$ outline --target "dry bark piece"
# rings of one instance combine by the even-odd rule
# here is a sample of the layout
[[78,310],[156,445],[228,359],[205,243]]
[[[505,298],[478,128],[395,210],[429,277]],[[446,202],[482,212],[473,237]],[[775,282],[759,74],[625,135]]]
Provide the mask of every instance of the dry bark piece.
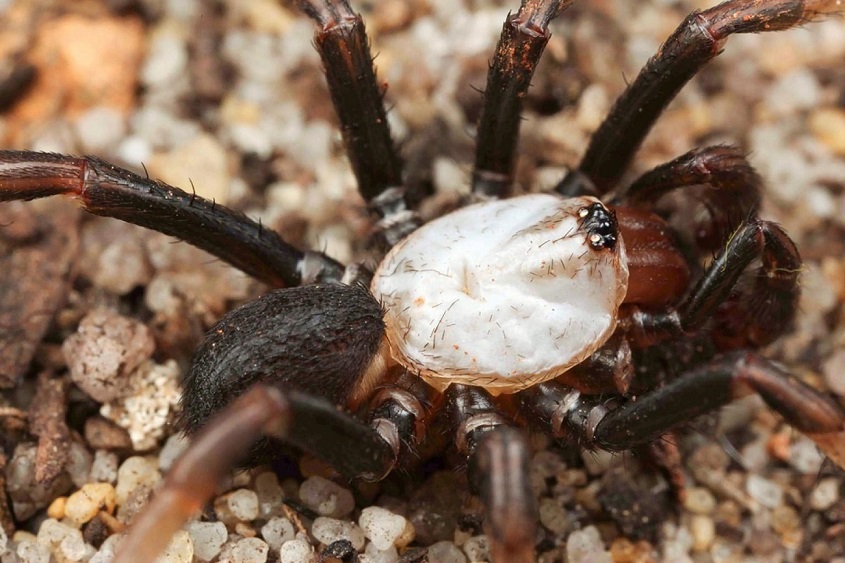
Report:
[[35,352],[56,312],[65,301],[79,248],[78,211],[63,202],[44,201],[43,213],[37,213],[35,203],[7,203],[0,206],[0,388],[14,388],[28,369]]
[[35,482],[45,483],[53,480],[64,471],[69,458],[70,432],[66,422],[68,381],[64,378],[53,378],[47,373],[41,373],[38,378],[36,393],[29,410],[30,432],[39,438],[35,460]]

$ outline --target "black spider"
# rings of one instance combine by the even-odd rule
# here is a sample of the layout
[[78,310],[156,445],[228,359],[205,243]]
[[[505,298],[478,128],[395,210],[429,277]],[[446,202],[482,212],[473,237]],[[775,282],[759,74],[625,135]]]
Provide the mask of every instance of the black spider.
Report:
[[[378,217],[377,239],[389,251],[374,274],[359,266],[347,268],[319,252],[299,250],[247,218],[181,190],[128,172],[96,158],[0,150],[0,200],[31,199],[57,194],[75,195],[86,210],[145,226],[192,243],[278,289],[224,316],[200,345],[185,383],[183,424],[195,439],[122,546],[119,561],[147,561],[165,545],[172,532],[211,495],[219,478],[245,457],[252,462],[272,454],[278,439],[319,456],[347,477],[378,480],[412,456],[426,441],[426,427],[444,418],[456,433],[455,446],[468,459],[469,481],[485,502],[492,557],[498,561],[533,561],[536,513],[527,473],[528,450],[519,423],[586,447],[618,451],[654,442],[673,429],[752,390],[841,464],[845,463],[841,438],[845,416],[839,405],[754,352],[783,334],[795,315],[801,259],[794,244],[779,226],[758,218],[760,179],[738,149],[717,145],[689,152],[621,188],[618,182],[654,121],[683,85],[720,51],[729,34],[787,29],[839,8],[836,0],[733,0],[687,17],[621,96],[593,138],[579,167],[560,181],[554,192],[500,200],[513,181],[516,141],[523,99],[549,34],[548,25],[570,2],[527,0],[506,22],[489,71],[472,182],[473,205],[420,226],[404,188],[401,162],[391,138],[362,20],[343,0],[300,2],[302,9],[320,25],[315,38],[361,195]],[[654,211],[656,202],[669,192],[701,186],[707,216],[678,230]],[[698,259],[715,250],[716,258],[701,270]]]

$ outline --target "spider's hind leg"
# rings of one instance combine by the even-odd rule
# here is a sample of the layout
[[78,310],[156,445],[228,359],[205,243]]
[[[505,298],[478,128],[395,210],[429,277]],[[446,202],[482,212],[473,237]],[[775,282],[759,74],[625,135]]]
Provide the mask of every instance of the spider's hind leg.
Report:
[[539,518],[534,494],[530,485],[528,466],[530,455],[527,440],[523,433],[511,427],[503,416],[498,413],[490,395],[480,388],[452,384],[446,391],[446,407],[452,427],[457,431],[457,449],[468,461],[468,480],[473,492],[481,497],[485,511],[485,528],[490,540],[491,560],[518,563],[529,563],[535,561],[536,524]]

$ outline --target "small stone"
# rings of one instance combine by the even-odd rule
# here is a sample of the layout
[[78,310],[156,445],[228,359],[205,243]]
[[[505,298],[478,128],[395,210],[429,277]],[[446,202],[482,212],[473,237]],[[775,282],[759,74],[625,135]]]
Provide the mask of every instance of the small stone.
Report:
[[354,499],[350,491],[322,477],[312,476],[302,483],[299,493],[300,499],[304,505],[313,510],[319,515],[338,518],[350,515],[354,507]]
[[264,563],[267,559],[269,551],[269,546],[262,539],[254,538],[243,538],[236,543],[232,550],[232,563]]
[[751,497],[760,504],[768,508],[775,508],[781,505],[783,500],[783,489],[775,483],[757,475],[752,474],[748,476],[746,484],[746,490]]
[[97,482],[114,484],[117,478],[119,462],[118,457],[115,453],[104,450],[96,450],[94,456],[89,476],[92,481]]
[[567,559],[568,563],[611,563],[612,560],[609,552],[606,550],[598,530],[595,526],[588,526],[581,530],[578,530],[569,535],[566,546]]
[[807,474],[818,474],[826,458],[817,445],[809,438],[803,435],[799,435],[795,436],[793,432],[794,441],[789,450],[788,461],[790,465],[802,473]]
[[187,526],[187,530],[191,537],[194,547],[194,553],[196,558],[202,561],[210,561],[216,557],[220,552],[221,547],[226,541],[228,537],[228,533],[225,525],[221,522],[204,522],[192,521]]
[[189,532],[182,530],[176,533],[163,553],[155,559],[155,563],[192,563],[194,555],[193,545]]
[[48,548],[51,552],[55,553],[60,550],[60,546],[64,544],[66,550],[75,553],[84,551],[84,541],[80,530],[71,526],[48,517],[41,525],[38,531],[37,537],[37,541]]
[[771,525],[773,530],[782,536],[787,535],[796,530],[801,526],[800,516],[793,507],[786,505],[777,506],[772,512],[771,517]]
[[832,151],[839,156],[845,156],[845,110],[837,107],[818,109],[810,115],[808,121],[810,129],[814,135]]
[[224,205],[228,200],[231,174],[225,149],[213,136],[202,132],[196,137],[168,152],[154,154],[148,164],[150,174],[173,186],[188,186],[188,192],[192,183],[198,195]]
[[486,561],[490,559],[489,548],[489,540],[486,535],[478,535],[468,538],[463,545],[463,550],[470,561]]
[[130,375],[127,393],[114,401],[101,405],[100,414],[128,431],[133,447],[137,451],[147,451],[157,446],[160,438],[164,435],[173,419],[181,396],[180,381],[180,370],[176,361],[171,359],[163,364],[157,364],[148,360]]
[[311,547],[308,542],[304,540],[296,539],[284,543],[281,547],[279,554],[279,559],[280,563],[311,563],[313,560],[313,553]]
[[312,535],[325,546],[339,540],[348,540],[356,550],[361,550],[365,544],[365,538],[364,533],[359,526],[353,523],[328,517],[318,517],[314,522],[312,526]]
[[65,513],[68,520],[78,526],[88,522],[96,516],[102,509],[110,513],[114,511],[116,500],[115,488],[109,483],[90,483],[85,485],[78,491],[68,497],[65,509]]
[[16,554],[20,559],[22,561],[28,563],[50,563],[51,557],[50,551],[46,546],[31,540],[25,540],[17,543]]
[[261,535],[273,551],[279,550],[283,544],[292,540],[295,538],[295,530],[293,525],[288,518],[280,517],[273,517],[261,529]]
[[835,504],[840,499],[840,486],[839,479],[831,477],[823,479],[819,482],[810,494],[810,505],[813,510],[822,511],[826,510]]
[[[127,431],[113,422],[104,418],[103,416],[89,416],[85,422],[84,430],[85,438],[90,447],[105,450],[128,450],[132,448],[132,442]],[[115,479],[116,475],[117,464],[115,464]],[[114,483],[114,478],[110,480]]]
[[[47,509],[47,517],[55,519],[60,520],[64,518],[66,502],[67,502],[67,497],[62,496],[57,498],[51,503]],[[2,553],[1,549],[0,553]]]
[[215,510],[221,520],[226,521],[232,519],[247,522],[254,520],[258,517],[258,499],[257,495],[254,491],[247,489],[239,489],[217,498],[214,503]]
[[150,357],[155,348],[155,344],[151,331],[143,324],[106,309],[96,309],[83,318],[76,333],[67,338],[62,347],[72,380],[87,394],[95,400],[102,403],[117,399],[128,387],[128,377],[139,365]]
[[541,498],[539,508],[539,517],[541,524],[554,534],[560,535],[569,531],[571,522],[568,513],[559,500],[552,498]]
[[263,519],[267,519],[284,514],[284,509],[283,500],[285,496],[283,490],[279,484],[277,475],[273,471],[268,471],[260,474],[255,477],[253,488],[258,496],[260,514]]
[[692,487],[687,489],[684,501],[684,506],[687,510],[696,514],[701,514],[705,515],[710,514],[714,511],[716,504],[715,498],[708,489],[701,487]]
[[463,552],[451,541],[441,541],[431,545],[428,549],[428,555],[429,561],[436,561],[442,563],[466,563],[467,559]]
[[142,486],[154,487],[161,479],[161,475],[157,468],[157,463],[156,459],[137,456],[133,456],[125,460],[118,470],[117,484],[115,488],[116,494],[116,500],[118,505],[123,505],[133,491]]
[[406,528],[408,522],[403,516],[395,514],[381,507],[373,506],[365,508],[362,512],[358,522],[366,537],[371,540],[375,547],[380,550],[386,550],[394,546],[396,541]]
[[715,522],[711,517],[703,515],[697,514],[690,519],[690,529],[693,539],[692,550],[700,552],[707,551],[711,546],[715,538]]
[[123,115],[113,108],[105,106],[98,106],[88,110],[77,118],[75,125],[79,141],[85,153],[101,154],[112,150],[126,134],[126,124]]
[[398,551],[394,545],[385,550],[380,550],[372,543],[367,543],[364,553],[359,555],[358,558],[359,563],[398,563],[399,559]]

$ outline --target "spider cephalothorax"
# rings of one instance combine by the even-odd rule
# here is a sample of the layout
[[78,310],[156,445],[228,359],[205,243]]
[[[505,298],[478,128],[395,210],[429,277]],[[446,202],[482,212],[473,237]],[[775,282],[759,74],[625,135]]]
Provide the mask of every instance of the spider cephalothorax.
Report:
[[[168,482],[123,545],[122,560],[148,560],[181,522],[209,496],[219,476],[251,452],[253,459],[270,455],[279,440],[321,457],[347,477],[376,480],[408,460],[427,439],[426,427],[436,422],[454,429],[454,448],[468,460],[470,483],[484,500],[492,556],[500,561],[532,560],[536,514],[528,481],[526,443],[518,424],[588,447],[618,451],[653,442],[668,431],[751,390],[843,464],[842,407],[755,352],[787,330],[796,310],[801,257],[782,227],[758,218],[760,180],[739,149],[719,145],[691,151],[620,188],[620,178],[652,124],[685,82],[720,51],[729,34],[786,29],[838,8],[836,0],[734,0],[688,17],[621,96],[593,138],[582,162],[549,193],[502,199],[512,181],[521,104],[548,36],[548,24],[569,1],[525,0],[517,13],[508,17],[489,72],[472,185],[474,203],[422,226],[405,193],[400,162],[389,132],[361,18],[342,0],[299,3],[320,26],[316,38],[360,192],[378,219],[375,238],[389,249],[373,273],[360,265],[346,268],[319,252],[302,252],[252,221],[193,195],[95,159],[15,151],[0,151],[0,199],[30,199],[56,194],[76,195],[87,210],[153,228],[197,245],[278,289],[229,313],[208,333],[185,380],[183,424],[195,443],[169,473]],[[704,186],[698,195],[710,213],[679,228],[656,212],[656,202],[668,193]],[[664,370],[645,358],[663,352],[675,369]],[[679,361],[678,349],[695,344],[695,361]],[[652,372],[647,385],[633,380],[633,373]],[[715,250],[717,257],[704,267],[699,259]]]

